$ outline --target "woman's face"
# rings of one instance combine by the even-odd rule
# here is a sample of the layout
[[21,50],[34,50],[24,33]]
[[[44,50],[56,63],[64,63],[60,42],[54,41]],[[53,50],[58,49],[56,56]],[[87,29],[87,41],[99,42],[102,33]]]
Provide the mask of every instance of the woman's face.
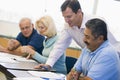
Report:
[[47,28],[48,27],[46,27],[41,23],[39,23],[37,27],[37,30],[41,35],[46,36],[45,31],[46,33]]

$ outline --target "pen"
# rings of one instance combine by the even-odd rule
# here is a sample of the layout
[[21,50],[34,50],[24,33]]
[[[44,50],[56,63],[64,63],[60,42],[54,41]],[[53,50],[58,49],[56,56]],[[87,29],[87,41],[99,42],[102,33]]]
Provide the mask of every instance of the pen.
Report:
[[15,58],[10,58],[13,59],[15,61],[21,62]]
[[11,58],[12,60],[16,60],[17,62],[17,59],[15,58]]
[[14,58],[13,58],[13,60],[18,60]]

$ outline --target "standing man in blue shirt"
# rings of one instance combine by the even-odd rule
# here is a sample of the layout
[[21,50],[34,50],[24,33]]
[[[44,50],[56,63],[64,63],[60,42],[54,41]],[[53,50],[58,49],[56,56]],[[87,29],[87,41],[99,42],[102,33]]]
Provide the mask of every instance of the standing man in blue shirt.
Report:
[[[32,19],[26,18],[22,18],[19,23],[19,26],[21,31],[18,35],[16,39],[12,39],[8,41],[8,47],[1,50],[4,52],[6,52],[14,54],[24,56],[22,55],[26,55],[28,54],[21,51],[21,47],[26,46],[30,47],[31,48],[40,53],[42,53],[43,47],[43,42],[45,38],[45,37],[37,33],[37,32],[34,28],[34,26],[31,20]],[[19,50],[15,50],[18,49],[19,48]]]
[[[106,38],[108,37],[107,35],[108,31],[107,33],[107,27],[106,23],[102,20],[97,18],[89,20],[88,20],[86,24],[85,25],[86,27],[84,31],[84,38],[83,40],[86,45],[85,49],[84,47],[81,54],[81,55],[78,59],[75,65],[74,66],[74,72],[73,70],[68,74],[67,79],[68,80],[72,80],[70,79],[77,80],[120,80],[120,60],[118,54],[111,44],[110,43],[108,39]],[[83,75],[82,77],[80,76],[81,74]]]

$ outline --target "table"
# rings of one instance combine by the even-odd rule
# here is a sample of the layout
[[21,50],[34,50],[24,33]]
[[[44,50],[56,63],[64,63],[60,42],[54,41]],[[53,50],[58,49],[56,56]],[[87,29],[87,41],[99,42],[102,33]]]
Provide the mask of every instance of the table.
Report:
[[[53,76],[53,72],[49,73],[50,71],[43,71],[42,69],[42,71],[39,69],[34,69],[34,66],[40,64],[34,60],[30,59],[29,60],[23,57],[10,54],[6,53],[4,53],[0,52],[0,71],[5,74],[5,75],[7,79],[7,80],[11,80],[15,79],[16,80],[15,78],[20,78],[18,77],[23,78],[28,77],[29,78],[30,76],[30,80],[31,80],[31,77],[38,78],[37,80],[42,80],[44,79],[40,78],[38,73],[40,72],[43,73],[41,72],[46,72],[47,73],[48,72],[47,76],[46,77],[50,76],[51,73],[53,78],[54,77],[58,77],[56,76],[60,77],[58,76],[63,74],[54,73],[55,76]],[[30,74],[30,70],[32,73],[32,71],[38,75],[39,76],[36,76],[32,74]],[[51,70],[52,71],[55,71],[53,70],[55,69]],[[46,80],[45,78],[44,80]]]
[[30,59],[29,60],[25,58],[20,56],[14,55],[7,53],[0,52],[0,72],[4,73],[7,79],[8,80],[12,80],[12,78],[17,77],[22,77],[22,75],[25,76],[32,76],[29,74],[27,74],[27,70],[38,70],[33,68],[35,67],[33,66],[40,64],[34,60]]

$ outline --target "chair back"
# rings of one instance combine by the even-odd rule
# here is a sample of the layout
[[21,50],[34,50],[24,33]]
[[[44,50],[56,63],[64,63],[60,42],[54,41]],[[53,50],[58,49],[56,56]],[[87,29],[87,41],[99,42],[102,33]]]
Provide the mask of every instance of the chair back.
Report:
[[68,74],[73,67],[74,65],[77,60],[78,59],[73,57],[67,56],[66,57],[66,61],[67,73]]

